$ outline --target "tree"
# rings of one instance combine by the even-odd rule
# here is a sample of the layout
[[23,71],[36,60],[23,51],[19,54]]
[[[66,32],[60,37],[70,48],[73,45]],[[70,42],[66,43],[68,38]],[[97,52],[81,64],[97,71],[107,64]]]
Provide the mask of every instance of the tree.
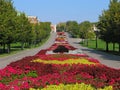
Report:
[[17,12],[13,6],[12,1],[10,0],[0,0],[0,45],[3,46],[3,50],[5,53],[6,46],[7,44],[7,50],[8,54],[10,51],[10,47],[11,43],[16,42],[20,42],[21,44],[21,49],[24,49],[25,44],[26,45],[31,46],[31,45],[36,43],[37,39],[39,43],[41,41],[44,39],[49,36],[50,32],[50,24],[52,23],[48,22],[44,22],[42,25],[42,22],[40,26],[40,24],[34,25],[33,25],[28,21],[28,17],[24,14],[26,13]]
[[16,29],[15,28],[15,24],[17,13],[14,7],[13,6],[12,2],[10,1],[12,0],[1,0],[0,3],[0,21],[1,19],[0,24],[0,36],[1,34],[0,38],[1,40],[0,41],[3,45],[4,47],[3,48],[5,52],[5,44],[7,44],[7,51],[9,54],[10,50],[10,45],[14,40],[15,38],[14,33]]
[[93,38],[94,38],[95,34],[94,36],[94,30],[93,32],[92,25],[93,27],[92,23],[89,22],[89,21],[85,21],[79,24],[79,30],[80,38],[85,39],[88,47],[88,39]]
[[36,37],[35,44],[38,44],[44,39],[50,35],[50,30],[51,32],[50,25],[52,23],[48,22],[41,22],[39,23],[32,26],[34,27],[32,27],[36,34]]
[[32,28],[30,22],[29,22],[27,17],[26,17],[25,13],[19,13],[17,20],[18,21],[17,24],[18,24],[17,31],[17,38],[18,42],[22,43],[21,44],[21,48],[23,51],[25,43],[29,41],[31,39],[29,38],[33,38],[31,37],[29,37],[31,33]]
[[[109,51],[109,49],[108,45],[111,41],[113,44],[113,49],[114,51],[115,43],[115,42],[119,43],[119,46],[120,46],[120,28],[119,30],[120,26],[120,2],[117,1],[119,0],[111,0],[110,2],[109,9],[108,10],[104,10],[102,14],[99,18],[99,21],[97,27],[100,29],[101,39],[105,41],[106,43],[106,51]],[[120,51],[120,47],[119,47],[119,51]]]
[[111,41],[111,37],[107,37],[110,35],[111,31],[110,23],[108,22],[110,22],[109,13],[108,11],[104,11],[104,14],[103,12],[102,16],[99,17],[99,21],[97,26],[100,30],[100,35],[101,37],[100,38],[106,42],[106,51],[109,51],[109,49],[108,45]]
[[57,26],[57,31],[66,31],[66,23],[59,23]]
[[112,19],[112,28],[114,31],[114,39],[112,39],[112,42],[115,43],[115,42],[119,44],[119,53],[120,51],[120,1],[116,0],[111,0],[109,7],[110,14]]
[[66,24],[66,30],[71,33],[72,36],[75,37],[79,37],[79,32],[78,34],[79,30],[79,27],[77,22],[75,21],[67,21]]

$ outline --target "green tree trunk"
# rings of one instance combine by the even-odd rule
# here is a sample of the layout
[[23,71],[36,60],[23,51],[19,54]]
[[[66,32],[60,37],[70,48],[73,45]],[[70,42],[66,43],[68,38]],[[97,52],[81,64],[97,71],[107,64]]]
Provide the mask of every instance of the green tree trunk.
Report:
[[113,43],[113,51],[115,51],[115,43]]
[[83,39],[83,43],[85,46],[85,39]]
[[120,51],[120,42],[119,44],[119,53]]
[[84,39],[82,37],[82,45],[84,43]]
[[11,48],[9,43],[8,45],[7,43],[7,53],[10,53],[10,48]]
[[87,44],[88,47],[88,38],[86,42]]
[[110,51],[109,50],[109,44],[110,43],[106,42],[106,52]]
[[3,53],[5,53],[5,48],[6,50],[5,45],[5,44],[3,44]]
[[24,50],[24,43],[22,41],[21,46],[21,50]]
[[87,47],[87,39],[85,39],[85,44]]

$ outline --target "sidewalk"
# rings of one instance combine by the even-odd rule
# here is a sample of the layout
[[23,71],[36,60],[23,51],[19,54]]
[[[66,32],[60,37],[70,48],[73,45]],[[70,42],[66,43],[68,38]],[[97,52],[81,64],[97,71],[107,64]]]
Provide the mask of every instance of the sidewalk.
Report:
[[81,46],[79,43],[81,40],[77,38],[72,38],[68,36],[70,35],[66,34],[68,38],[69,43],[73,46],[82,50],[83,52],[84,53],[91,57],[92,57],[99,60],[100,62],[101,63],[108,66],[108,67],[117,68],[115,69],[120,69],[120,56],[108,54],[104,52],[99,51],[91,49],[90,49],[86,47]]

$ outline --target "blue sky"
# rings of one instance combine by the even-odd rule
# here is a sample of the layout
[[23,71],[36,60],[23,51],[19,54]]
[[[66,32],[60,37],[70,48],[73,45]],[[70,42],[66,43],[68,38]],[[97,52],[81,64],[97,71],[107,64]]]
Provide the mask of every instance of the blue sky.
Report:
[[103,10],[109,9],[108,8],[109,4],[109,0],[13,0],[13,4],[16,9],[21,12],[25,12],[27,16],[28,15],[33,16],[37,16],[40,21],[44,22],[49,21],[53,23],[54,24],[56,24],[60,22],[65,22],[69,20],[74,20],[78,22],[79,23],[87,20],[91,22],[97,22],[98,20],[99,15],[101,15]]

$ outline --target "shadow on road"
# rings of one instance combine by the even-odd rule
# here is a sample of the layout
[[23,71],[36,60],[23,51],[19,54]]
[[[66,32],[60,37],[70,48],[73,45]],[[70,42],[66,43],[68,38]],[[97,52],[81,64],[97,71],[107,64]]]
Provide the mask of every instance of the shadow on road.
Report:
[[108,60],[116,61],[120,61],[120,56],[110,54],[103,52],[91,49],[85,48],[80,49],[85,52],[88,52],[92,54],[96,54],[100,56],[100,57],[105,59]]
[[105,60],[118,61],[120,61],[120,56],[115,55],[106,53],[107,52],[97,51],[99,50],[90,49],[86,47],[84,47],[80,45],[80,41],[78,41],[73,38],[69,36],[69,33],[68,35],[69,39],[74,41],[72,42],[73,44],[74,45],[79,47],[75,47],[81,49],[84,53],[88,54],[92,57],[94,58],[95,57],[103,58]]

